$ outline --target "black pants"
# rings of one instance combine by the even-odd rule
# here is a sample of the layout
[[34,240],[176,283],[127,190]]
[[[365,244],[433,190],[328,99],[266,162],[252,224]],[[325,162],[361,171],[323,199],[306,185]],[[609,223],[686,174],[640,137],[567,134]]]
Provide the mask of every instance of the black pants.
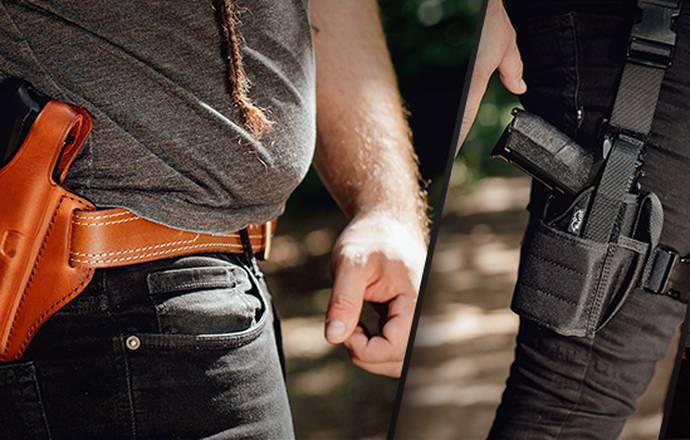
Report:
[[216,439],[293,438],[292,424],[274,329],[270,296],[262,279],[253,274],[252,265],[242,255],[209,254],[174,259],[122,268],[99,270],[86,290],[47,322],[37,335],[25,356],[18,362],[0,365],[0,439]]
[[[616,315],[593,339],[562,336],[526,319],[521,320],[515,357],[505,391],[489,438],[522,439],[612,439],[619,435],[626,419],[634,412],[636,401],[651,380],[656,363],[664,353],[684,317],[684,305],[667,297],[655,296],[638,289],[632,292]],[[634,11],[634,2],[614,1],[555,1],[511,2],[511,12],[524,62],[528,91],[523,100],[526,109],[540,115],[588,148],[601,148],[600,132],[603,121],[610,114],[625,58],[626,46]],[[665,219],[661,242],[685,254],[690,253],[690,198],[687,193],[690,185],[690,116],[690,15],[682,15],[677,22],[679,38],[674,64],[667,72],[645,156],[643,190],[657,193],[664,205]],[[535,185],[532,203],[537,204],[544,195],[544,188]]]

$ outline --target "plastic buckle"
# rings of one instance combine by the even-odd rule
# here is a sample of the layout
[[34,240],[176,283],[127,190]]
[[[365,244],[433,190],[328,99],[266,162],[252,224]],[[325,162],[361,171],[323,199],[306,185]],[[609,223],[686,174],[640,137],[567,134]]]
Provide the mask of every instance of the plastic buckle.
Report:
[[642,19],[633,25],[627,51],[628,61],[636,64],[665,69],[671,66],[676,43],[676,33],[673,28],[674,20],[680,13],[680,6],[678,1],[651,0],[638,0],[637,5],[642,11]]
[[687,304],[690,294],[690,256],[680,257],[677,252],[667,249],[657,248],[654,254],[654,259],[652,263],[651,271],[644,285],[645,290],[655,294],[668,296]]
[[690,296],[690,257],[688,256],[676,258],[676,262],[670,272],[666,285],[665,294],[684,303],[687,303]]
[[647,289],[653,293],[658,294],[665,294],[669,289],[669,285],[670,275],[674,270],[679,259],[679,255],[675,251],[667,249],[660,248],[655,251],[655,257],[652,266],[652,273],[651,282],[647,284]]

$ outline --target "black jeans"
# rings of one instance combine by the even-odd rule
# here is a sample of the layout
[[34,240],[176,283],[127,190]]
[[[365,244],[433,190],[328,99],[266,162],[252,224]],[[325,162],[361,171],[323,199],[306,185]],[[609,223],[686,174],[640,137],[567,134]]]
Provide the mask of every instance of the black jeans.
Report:
[[666,423],[666,430],[662,434],[662,439],[690,439],[690,348],[686,347],[679,367],[677,382],[672,392],[672,399],[665,415]]
[[272,312],[271,299],[261,276],[253,273],[251,262],[241,255],[209,254],[172,259],[122,268],[99,270],[86,290],[47,322],[33,341],[28,352],[19,362],[0,365],[0,437],[15,439],[217,439],[293,438],[292,425],[274,325],[279,325]]
[[[527,319],[521,319],[514,364],[489,437],[497,439],[612,439],[619,435],[626,419],[634,412],[636,401],[650,381],[656,365],[684,317],[684,305],[670,298],[652,295],[636,288],[625,301],[621,308],[593,339],[563,336]],[[517,1],[509,4],[524,62],[528,91],[523,100],[526,109],[540,115],[588,148],[601,148],[600,130],[604,119],[610,114],[625,58],[626,46],[634,11],[634,2],[551,1],[548,9],[540,8],[544,1],[525,2]],[[641,180],[643,190],[655,192],[664,203],[665,217],[661,243],[673,247],[683,254],[690,252],[690,226],[687,219],[690,212],[690,125],[686,123],[690,107],[690,16],[682,15],[677,22],[679,40],[674,65],[667,71],[650,139],[645,155],[644,176]],[[535,184],[531,204],[536,207],[545,194],[545,189]],[[565,244],[562,252],[569,252]]]

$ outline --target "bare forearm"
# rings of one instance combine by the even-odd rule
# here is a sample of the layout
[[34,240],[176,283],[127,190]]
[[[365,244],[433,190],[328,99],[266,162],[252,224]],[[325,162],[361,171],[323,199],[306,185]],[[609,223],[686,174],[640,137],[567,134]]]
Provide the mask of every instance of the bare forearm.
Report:
[[364,213],[381,212],[394,215],[402,221],[412,225],[426,238],[426,203],[420,186],[416,160],[407,123],[381,26],[376,2],[372,0],[345,1],[339,0],[312,0],[310,4],[317,63],[317,119],[318,141],[315,164],[321,178],[346,215],[354,217]]

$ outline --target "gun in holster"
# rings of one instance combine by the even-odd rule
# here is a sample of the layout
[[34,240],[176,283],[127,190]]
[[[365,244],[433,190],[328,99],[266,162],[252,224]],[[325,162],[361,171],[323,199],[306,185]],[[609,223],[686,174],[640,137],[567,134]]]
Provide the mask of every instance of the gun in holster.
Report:
[[549,194],[545,206],[533,214],[522,244],[520,268],[512,304],[513,311],[565,336],[591,337],[610,321],[634,288],[642,287],[649,292],[667,295],[686,302],[690,287],[690,259],[680,257],[673,251],[659,246],[663,217],[663,207],[655,193],[641,191],[638,181],[642,162],[640,141],[621,133],[612,133],[604,137],[602,151],[587,150],[541,117],[522,110],[514,110],[512,119],[492,153],[521,169],[543,184]]
[[93,277],[93,269],[70,265],[69,244],[73,214],[77,210],[95,210],[94,206],[86,200],[68,191],[62,186],[69,168],[84,144],[92,128],[91,118],[84,109],[42,97],[26,83],[16,82],[4,98],[5,127],[0,157],[2,167],[0,171],[0,235],[0,362],[19,358],[41,325],[61,307],[81,292]]

